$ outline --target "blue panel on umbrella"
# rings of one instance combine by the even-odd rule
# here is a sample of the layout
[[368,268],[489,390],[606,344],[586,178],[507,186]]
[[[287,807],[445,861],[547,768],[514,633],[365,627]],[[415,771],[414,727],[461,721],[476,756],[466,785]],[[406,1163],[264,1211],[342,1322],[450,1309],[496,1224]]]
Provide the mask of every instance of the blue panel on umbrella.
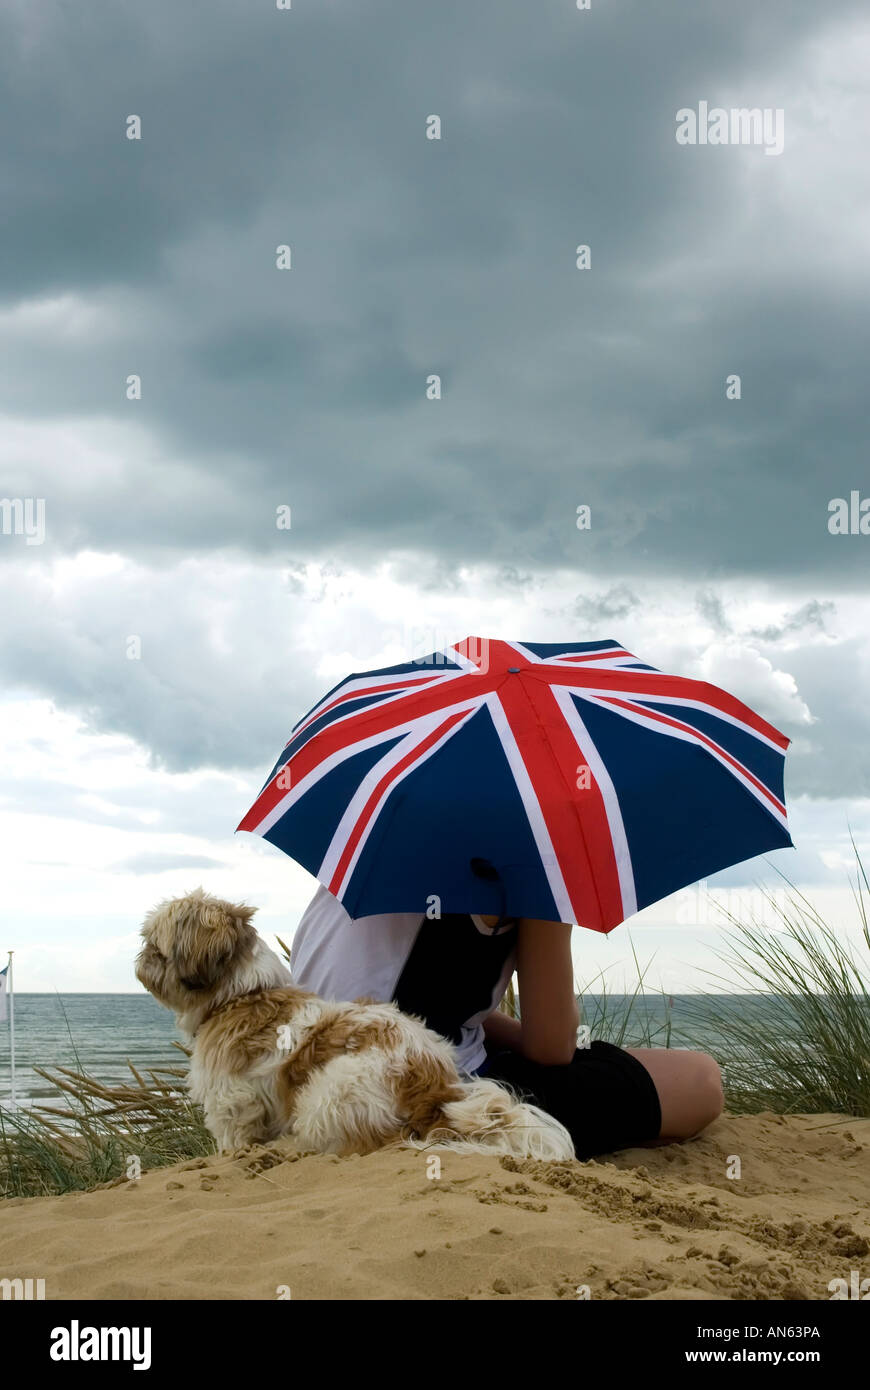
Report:
[[624,650],[619,642],[611,639],[576,643],[553,643],[522,642],[518,644],[540,658],[545,659],[558,656],[565,653],[582,654],[587,652],[600,651],[602,656],[606,656],[608,649]]
[[590,700],[571,697],[604,761],[619,799],[634,872],[638,907],[642,907],[718,870],[769,850],[791,845],[790,836],[729,771],[697,745],[648,732],[640,726]]
[[727,721],[705,711],[683,705],[672,705],[659,701],[641,701],[636,702],[688,724],[716,742],[728,753],[737,759],[781,800],[784,796],[784,752],[755,737]]
[[[468,912],[497,915],[501,909],[498,889],[475,875],[470,866],[471,857],[487,859],[499,870],[507,889],[507,913],[559,918],[519,792],[485,706],[472,716],[436,754],[426,760],[394,789],[361,855],[344,904],[353,917],[386,911],[426,911],[428,895],[438,895],[443,913]],[[515,885],[522,880],[522,898],[515,896]],[[535,903],[537,909],[533,914],[527,904]]]
[[[396,676],[400,677],[420,671],[422,667],[431,666],[435,672],[460,669],[456,662],[447,658],[441,653],[434,653],[427,657],[385,668],[381,668],[366,672],[353,673],[336,684],[317,702],[318,706],[328,705],[332,698],[355,681],[368,681],[381,676]],[[313,710],[309,711],[299,719],[291,731],[291,736],[310,716]]]
[[394,738],[351,755],[317,781],[305,795],[285,812],[277,823],[263,837],[297,860],[315,876],[331,843],[341,815],[369,770],[400,739]]
[[[335,710],[330,710],[311,722],[308,728],[302,733],[292,735],[288,749],[284,752],[282,760],[289,754],[293,755],[323,728],[334,722],[337,716]],[[349,700],[341,706],[340,716],[345,717],[362,708],[380,703],[387,698],[386,694],[380,693]]]

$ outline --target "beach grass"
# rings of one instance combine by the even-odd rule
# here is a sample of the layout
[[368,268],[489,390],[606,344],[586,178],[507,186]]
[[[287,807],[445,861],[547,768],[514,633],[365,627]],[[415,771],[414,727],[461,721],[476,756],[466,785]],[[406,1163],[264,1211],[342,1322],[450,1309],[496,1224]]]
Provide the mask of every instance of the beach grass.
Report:
[[128,1181],[140,1172],[216,1152],[214,1142],[204,1124],[201,1110],[190,1101],[185,1090],[186,1067],[149,1070],[143,1075],[128,1061],[132,1080],[112,1087],[84,1073],[64,1068],[36,1071],[58,1089],[63,1104],[41,1105],[29,1110],[0,1110],[0,1196],[27,1197],[88,1190],[105,1183]]
[[[710,899],[723,924],[723,949],[715,953],[725,971],[709,971],[711,990],[680,999],[678,1031],[671,998],[660,990],[661,1008],[649,1009],[652,991],[646,987],[651,965],[641,963],[630,937],[635,981],[630,993],[611,991],[604,971],[584,984],[575,983],[582,1021],[591,1036],[624,1047],[666,1048],[677,1045],[711,1053],[722,1067],[727,1109],[732,1113],[840,1113],[846,1116],[870,1117],[870,882],[854,841],[855,871],[851,884],[857,916],[857,945],[851,945],[783,874],[784,895],[761,889],[762,911],[738,917]],[[521,1016],[513,981],[501,1007],[514,1018]],[[764,1014],[740,1008],[741,995],[765,997]]]
[[860,855],[855,848],[856,873],[851,884],[857,916],[857,945],[853,945],[824,920],[812,903],[782,874],[788,891],[782,896],[765,892],[767,925],[757,915],[746,920],[720,909],[728,924],[724,949],[716,954],[728,973],[710,974],[714,981],[769,996],[763,1023],[751,1019],[717,994],[705,994],[694,1012],[694,1046],[711,1027],[722,1040],[718,1047],[707,1047],[724,1068],[727,1106],[734,1113],[753,1113],[762,1109],[785,1113],[829,1112],[870,1117],[870,884]]

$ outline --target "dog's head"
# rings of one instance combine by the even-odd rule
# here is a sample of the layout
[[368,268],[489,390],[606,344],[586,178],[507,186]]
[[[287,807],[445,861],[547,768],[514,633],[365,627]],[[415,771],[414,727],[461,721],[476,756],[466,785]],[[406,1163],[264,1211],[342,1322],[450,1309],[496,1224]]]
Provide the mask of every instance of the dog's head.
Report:
[[213,897],[200,888],[187,896],[162,902],[146,916],[142,929],[144,943],[136,962],[136,977],[161,1003],[182,1015],[191,1013],[204,1014],[219,1001],[244,990],[244,979],[254,958],[259,939],[251,921],[256,909],[245,905],[235,905]]

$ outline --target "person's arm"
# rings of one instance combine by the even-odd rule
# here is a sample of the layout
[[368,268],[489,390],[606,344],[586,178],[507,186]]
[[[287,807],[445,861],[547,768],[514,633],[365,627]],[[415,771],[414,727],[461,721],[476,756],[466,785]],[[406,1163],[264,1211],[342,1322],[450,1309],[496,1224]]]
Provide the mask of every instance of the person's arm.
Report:
[[519,1051],[533,1061],[548,1065],[568,1064],[575,1053],[579,1013],[574,992],[573,966],[570,947],[571,925],[534,919],[521,919],[518,932],[517,953],[517,969],[521,1010],[521,1020],[514,1019],[499,1011],[490,1014],[484,1021],[484,1032],[488,1045]]
[[512,1017],[504,1012],[497,1010],[487,1016],[483,1022],[484,1033],[487,1044],[497,1049],[504,1048],[516,1051],[522,1051],[522,1030],[520,1020]]
[[569,924],[522,918],[519,927],[517,949],[517,968],[521,1013],[522,1051],[531,1060],[548,1065],[566,1065],[573,1059],[579,1023],[579,1012],[574,991],[573,965],[570,944],[572,928]]

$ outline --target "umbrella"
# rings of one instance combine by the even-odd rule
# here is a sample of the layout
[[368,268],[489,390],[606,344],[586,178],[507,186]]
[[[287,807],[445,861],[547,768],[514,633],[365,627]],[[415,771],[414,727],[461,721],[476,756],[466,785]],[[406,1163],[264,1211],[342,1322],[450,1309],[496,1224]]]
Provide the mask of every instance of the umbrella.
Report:
[[699,879],[765,851],[791,845],[782,786],[787,738],[737,699],[710,683],[660,672],[612,640],[561,644],[471,638],[416,661],[349,676],[337,685],[299,722],[239,828],[265,837],[315,875],[354,918],[389,912],[502,914],[564,921],[606,932],[640,909]]

